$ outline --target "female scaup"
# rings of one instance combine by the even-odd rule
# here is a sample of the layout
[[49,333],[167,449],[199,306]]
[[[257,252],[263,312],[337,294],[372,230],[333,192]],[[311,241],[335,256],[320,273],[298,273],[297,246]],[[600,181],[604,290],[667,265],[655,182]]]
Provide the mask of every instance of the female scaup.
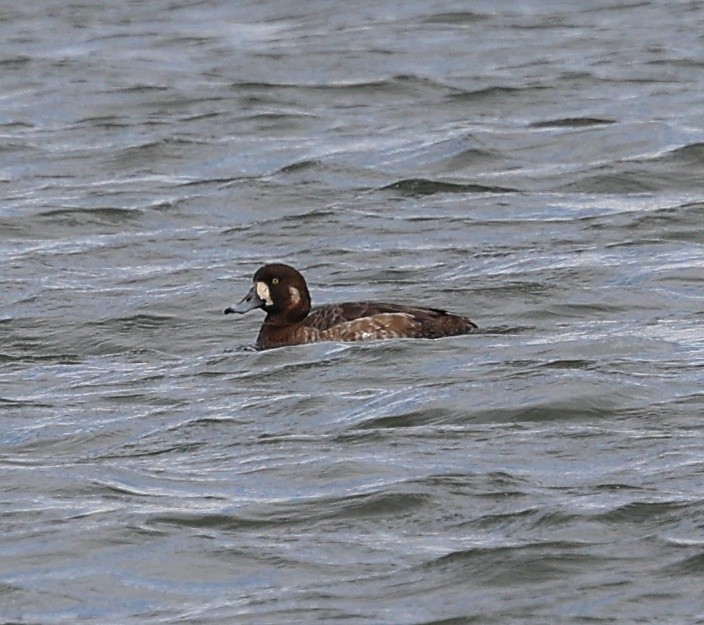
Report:
[[311,309],[311,300],[305,280],[297,270],[285,264],[269,264],[260,268],[253,277],[254,284],[245,297],[236,305],[225,310],[225,314],[234,313],[242,314],[261,307],[267,314],[256,341],[256,348],[261,350],[284,346],[325,341],[352,341],[395,338],[437,338],[469,333],[478,328],[471,320],[436,309],[413,307],[382,303],[368,302],[334,304]]

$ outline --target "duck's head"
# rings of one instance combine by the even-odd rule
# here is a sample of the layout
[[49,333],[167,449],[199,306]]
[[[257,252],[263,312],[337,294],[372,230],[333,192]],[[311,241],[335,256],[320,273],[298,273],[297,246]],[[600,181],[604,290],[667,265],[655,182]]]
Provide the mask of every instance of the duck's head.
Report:
[[260,307],[271,317],[282,317],[289,321],[299,321],[306,317],[310,309],[311,302],[309,292],[304,278],[297,270],[290,266],[278,263],[264,265],[253,276],[253,285],[243,299],[234,306],[225,309],[225,314],[236,313],[243,314]]

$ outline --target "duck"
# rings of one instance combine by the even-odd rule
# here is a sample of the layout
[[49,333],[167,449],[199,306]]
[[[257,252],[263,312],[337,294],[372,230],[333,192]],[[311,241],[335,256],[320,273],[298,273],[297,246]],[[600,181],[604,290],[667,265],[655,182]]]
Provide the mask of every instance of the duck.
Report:
[[311,309],[311,299],[307,284],[302,274],[291,266],[281,263],[272,263],[260,267],[253,276],[253,284],[242,300],[224,310],[225,314],[244,314],[256,309],[263,309],[266,315],[255,343],[256,350],[265,350],[280,347],[328,341],[346,342],[398,338],[419,338],[432,339],[467,334],[476,330],[478,326],[468,318],[452,314],[440,309],[374,302],[351,302],[326,305]]

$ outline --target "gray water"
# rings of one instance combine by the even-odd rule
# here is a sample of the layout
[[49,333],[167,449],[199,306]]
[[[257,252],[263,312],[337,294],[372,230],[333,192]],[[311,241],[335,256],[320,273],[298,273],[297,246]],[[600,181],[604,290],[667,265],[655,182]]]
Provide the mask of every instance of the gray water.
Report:
[[[0,9],[0,623],[389,624],[704,623],[704,5],[666,0],[627,2],[245,2],[220,0],[3,4]],[[315,303],[374,299],[439,307],[472,317],[482,329],[477,334],[439,340],[310,345],[260,352],[251,349],[263,316],[225,317],[221,312],[244,294],[257,267],[273,259],[297,266],[307,277]]]

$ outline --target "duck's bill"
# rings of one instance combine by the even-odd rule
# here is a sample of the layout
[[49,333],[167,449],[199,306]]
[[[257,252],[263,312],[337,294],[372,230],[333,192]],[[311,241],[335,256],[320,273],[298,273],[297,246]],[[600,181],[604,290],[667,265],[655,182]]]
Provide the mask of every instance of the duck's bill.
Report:
[[265,303],[263,300],[258,297],[254,285],[244,298],[234,306],[225,309],[224,313],[229,314],[234,313],[243,314],[255,309],[263,307]]

